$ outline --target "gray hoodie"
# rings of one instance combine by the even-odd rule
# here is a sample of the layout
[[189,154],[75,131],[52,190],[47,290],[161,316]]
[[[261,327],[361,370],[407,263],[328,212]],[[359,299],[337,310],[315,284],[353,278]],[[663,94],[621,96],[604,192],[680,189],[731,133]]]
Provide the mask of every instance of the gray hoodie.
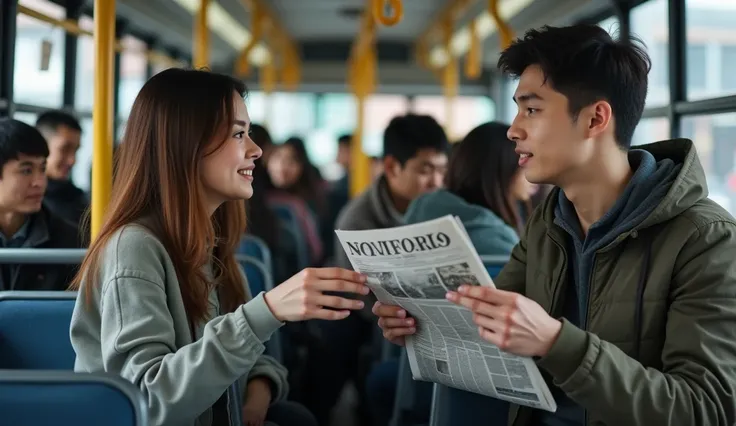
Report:
[[[249,378],[264,376],[272,382],[274,402],[283,399],[288,394],[287,370],[270,357],[263,355],[265,343],[282,324],[273,316],[261,293],[231,313],[220,315],[218,298],[214,292],[210,296],[210,321],[199,325],[194,339],[191,334],[174,265],[160,240],[143,225],[127,225],[114,235],[103,250],[99,275],[93,280],[85,279],[72,317],[70,335],[76,355],[75,372],[104,372],[118,374],[140,388],[148,402],[150,424],[156,426],[210,426],[213,418],[212,405],[224,395],[231,425],[242,425],[240,412]],[[86,286],[94,285],[93,296],[89,301],[84,296]],[[244,277],[246,292],[248,287]]]

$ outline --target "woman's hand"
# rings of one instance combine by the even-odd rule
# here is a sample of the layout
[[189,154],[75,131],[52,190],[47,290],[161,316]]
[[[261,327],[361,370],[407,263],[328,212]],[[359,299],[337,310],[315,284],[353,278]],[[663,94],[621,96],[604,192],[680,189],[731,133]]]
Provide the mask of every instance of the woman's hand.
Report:
[[383,332],[383,336],[388,340],[393,343],[401,346],[405,346],[405,336],[416,333],[416,327],[415,320],[407,315],[405,310],[399,306],[381,304],[380,302],[376,302],[373,307],[373,313],[379,317],[378,324]]
[[243,406],[243,422],[245,426],[263,426],[272,398],[270,386],[267,379],[258,377],[249,381],[247,388],[246,400]]
[[366,280],[364,276],[356,272],[339,268],[309,268],[300,272],[285,282],[277,286],[265,294],[265,299],[274,316],[280,321],[300,321],[312,319],[337,320],[346,318],[352,310],[363,309],[363,301],[323,294],[323,292],[345,292],[365,295],[369,294],[369,288],[364,284]]

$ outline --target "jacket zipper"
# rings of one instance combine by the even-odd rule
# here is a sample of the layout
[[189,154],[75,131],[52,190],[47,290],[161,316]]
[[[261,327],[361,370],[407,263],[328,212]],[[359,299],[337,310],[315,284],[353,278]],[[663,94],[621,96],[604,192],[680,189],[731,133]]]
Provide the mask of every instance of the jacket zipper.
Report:
[[[592,263],[588,280],[588,294],[586,300],[585,313],[584,318],[583,331],[587,331],[587,325],[589,321],[590,300],[591,300],[593,292],[593,279],[595,270],[597,253],[594,253],[591,261]],[[583,424],[586,425],[588,424],[588,410],[584,409],[584,420]]]
[[[593,255],[589,278],[588,281],[588,296],[586,300],[585,314],[584,317],[583,331],[587,331],[587,324],[589,320],[589,316],[590,300],[593,293],[592,290],[592,286],[596,263],[597,255],[608,251],[612,249],[624,240],[629,234],[624,234],[624,236],[618,238],[612,242],[612,243],[598,251]],[[588,424],[588,410],[584,410],[584,420],[583,424],[587,426]]]

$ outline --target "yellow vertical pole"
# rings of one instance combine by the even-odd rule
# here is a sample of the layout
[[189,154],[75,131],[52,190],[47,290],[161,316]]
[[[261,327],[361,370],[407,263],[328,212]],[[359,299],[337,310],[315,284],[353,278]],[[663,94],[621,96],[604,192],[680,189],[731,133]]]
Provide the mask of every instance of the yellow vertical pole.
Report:
[[195,68],[204,68],[209,66],[209,31],[207,21],[207,15],[209,3],[209,0],[200,0],[200,6],[196,16],[194,36],[194,44],[193,48],[194,56],[193,60]]
[[93,240],[99,232],[103,221],[106,208],[109,202],[112,184],[113,124],[113,77],[115,34],[115,0],[94,0],[94,38],[95,60],[94,94],[93,117],[93,160],[91,224],[91,231]]
[[370,158],[364,153],[362,141],[363,141],[365,109],[365,96],[359,93],[356,97],[357,121],[351,143],[350,188],[350,193],[353,198],[363,192],[370,184]]

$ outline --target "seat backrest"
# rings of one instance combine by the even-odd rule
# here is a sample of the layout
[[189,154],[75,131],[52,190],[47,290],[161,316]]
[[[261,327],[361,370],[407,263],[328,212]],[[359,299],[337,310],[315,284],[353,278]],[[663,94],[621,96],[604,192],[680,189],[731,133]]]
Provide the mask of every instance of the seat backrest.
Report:
[[76,292],[54,292],[13,291],[9,292],[0,292],[0,369],[61,370],[73,370],[76,356],[71,344],[69,333],[71,318],[76,299]]
[[59,425],[148,426],[147,404],[142,394],[133,384],[119,377],[109,375],[80,373],[57,371],[0,370],[0,423],[10,425],[38,426]]
[[253,257],[259,260],[265,264],[270,272],[272,267],[273,267],[271,257],[271,251],[267,244],[260,238],[254,235],[247,234],[242,237],[237,253]]
[[298,267],[298,271],[309,266],[309,247],[307,241],[307,237],[305,236],[296,214],[288,204],[273,202],[270,205],[285,228],[289,229],[288,233],[294,237],[296,241],[296,248]]
[[255,296],[263,291],[267,291],[273,288],[273,281],[270,273],[263,262],[251,256],[241,255],[237,255],[236,258],[245,271],[245,274],[248,281],[250,291],[252,296]]
[[508,261],[508,256],[480,256],[481,260],[483,263],[492,279],[495,279]]
[[[251,294],[255,296],[263,291],[270,291],[273,287],[273,281],[269,272],[265,269],[265,265],[259,260],[249,256],[241,255],[237,255],[236,258],[245,272]],[[275,358],[278,362],[283,362],[283,352],[280,335],[277,331],[266,344],[266,353]]]

